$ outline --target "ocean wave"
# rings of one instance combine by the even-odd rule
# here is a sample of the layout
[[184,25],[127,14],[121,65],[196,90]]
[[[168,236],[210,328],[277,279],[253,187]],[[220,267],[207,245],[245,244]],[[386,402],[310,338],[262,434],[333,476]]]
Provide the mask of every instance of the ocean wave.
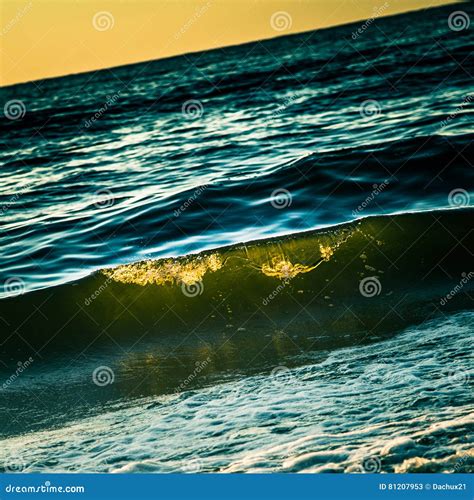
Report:
[[[23,336],[33,345],[40,345],[53,331],[60,330],[53,341],[76,346],[97,336],[106,324],[111,337],[140,337],[145,331],[160,336],[179,333],[185,338],[188,331],[217,332],[224,328],[236,329],[241,326],[257,328],[266,325],[270,316],[273,326],[298,331],[315,321],[320,332],[327,331],[331,342],[338,346],[349,333],[355,338],[369,331],[374,335],[395,330],[430,313],[437,314],[442,307],[446,309],[469,307],[468,293],[474,283],[471,279],[472,213],[470,209],[449,210],[364,218],[354,222],[314,231],[223,247],[184,257],[147,260],[104,269],[76,282],[29,293],[12,285],[11,297],[0,300],[0,314],[8,325],[3,330],[3,337],[12,346]],[[41,308],[42,314],[25,321],[24,310],[33,311]],[[288,317],[301,308],[308,313],[288,321]]]

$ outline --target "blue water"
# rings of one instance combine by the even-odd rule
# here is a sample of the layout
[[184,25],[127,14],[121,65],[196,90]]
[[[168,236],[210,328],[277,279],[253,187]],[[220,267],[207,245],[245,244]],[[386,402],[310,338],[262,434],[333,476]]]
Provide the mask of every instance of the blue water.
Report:
[[[472,94],[473,47],[472,27],[456,31],[447,23],[454,6],[378,19],[356,39],[351,36],[361,23],[173,58],[2,88],[0,95],[5,112],[0,121],[0,262],[0,466],[1,470],[51,471],[398,472],[469,471],[472,467],[472,318],[474,222]],[[473,19],[473,5],[456,6]]]
[[[102,267],[148,258],[182,255],[209,248],[334,224],[364,215],[450,207],[449,193],[458,188],[472,193],[472,76],[473,29],[453,32],[446,21],[453,7],[446,8],[383,19],[355,41],[350,37],[357,24],[236,47],[1,89],[2,103],[16,98],[24,103],[27,112],[22,120],[1,119],[0,204],[8,208],[2,212],[0,248],[2,282],[13,276],[23,280],[27,291],[71,280]],[[290,206],[277,210],[270,202],[275,190],[287,190]],[[362,212],[357,210],[378,184],[389,183]],[[178,209],[191,198],[190,206],[182,212]],[[472,5],[463,8],[472,15]],[[469,204],[461,195],[460,204]]]

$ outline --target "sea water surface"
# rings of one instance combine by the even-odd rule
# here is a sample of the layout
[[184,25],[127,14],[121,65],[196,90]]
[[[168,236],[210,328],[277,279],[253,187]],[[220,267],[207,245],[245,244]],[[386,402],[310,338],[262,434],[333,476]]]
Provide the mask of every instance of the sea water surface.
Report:
[[[474,39],[470,28],[454,30],[448,20],[459,5],[379,19],[359,36],[353,36],[360,23],[217,50],[0,89],[5,114],[0,121],[0,208],[0,329],[1,351],[0,376],[0,467],[7,471],[289,471],[383,471],[466,471],[472,469],[472,333],[473,167],[472,84]],[[473,19],[473,4],[462,4],[462,13]]]

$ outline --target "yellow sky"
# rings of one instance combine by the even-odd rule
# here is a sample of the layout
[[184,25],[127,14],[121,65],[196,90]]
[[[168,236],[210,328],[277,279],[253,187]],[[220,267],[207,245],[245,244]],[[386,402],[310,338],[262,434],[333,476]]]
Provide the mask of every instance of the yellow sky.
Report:
[[208,0],[1,0],[0,13],[0,84],[4,85],[131,63],[215,47],[272,37],[370,18],[377,12],[385,15],[449,3],[444,0]]

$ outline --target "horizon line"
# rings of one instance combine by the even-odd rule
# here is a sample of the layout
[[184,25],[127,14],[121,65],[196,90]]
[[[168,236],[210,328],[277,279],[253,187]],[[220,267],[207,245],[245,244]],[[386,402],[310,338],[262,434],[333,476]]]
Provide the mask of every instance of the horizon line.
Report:
[[[16,86],[21,85],[35,84],[35,82],[42,82],[55,79],[71,77],[104,71],[111,71],[115,69],[144,64],[149,64],[163,60],[171,59],[180,57],[230,48],[243,46],[261,42],[266,42],[277,39],[298,36],[308,33],[319,32],[360,23],[362,21],[367,21],[375,18],[367,17],[348,22],[285,34],[272,36],[253,40],[244,41],[240,43],[235,43],[198,50],[192,50],[150,59],[146,59],[110,66],[82,71],[43,77],[35,79],[16,82],[5,85],[0,84],[0,89],[5,89]],[[455,4],[470,3],[474,2],[474,0],[448,0],[445,4],[406,10],[397,13],[379,16],[380,19],[384,19],[406,15],[410,13],[439,9]]]

